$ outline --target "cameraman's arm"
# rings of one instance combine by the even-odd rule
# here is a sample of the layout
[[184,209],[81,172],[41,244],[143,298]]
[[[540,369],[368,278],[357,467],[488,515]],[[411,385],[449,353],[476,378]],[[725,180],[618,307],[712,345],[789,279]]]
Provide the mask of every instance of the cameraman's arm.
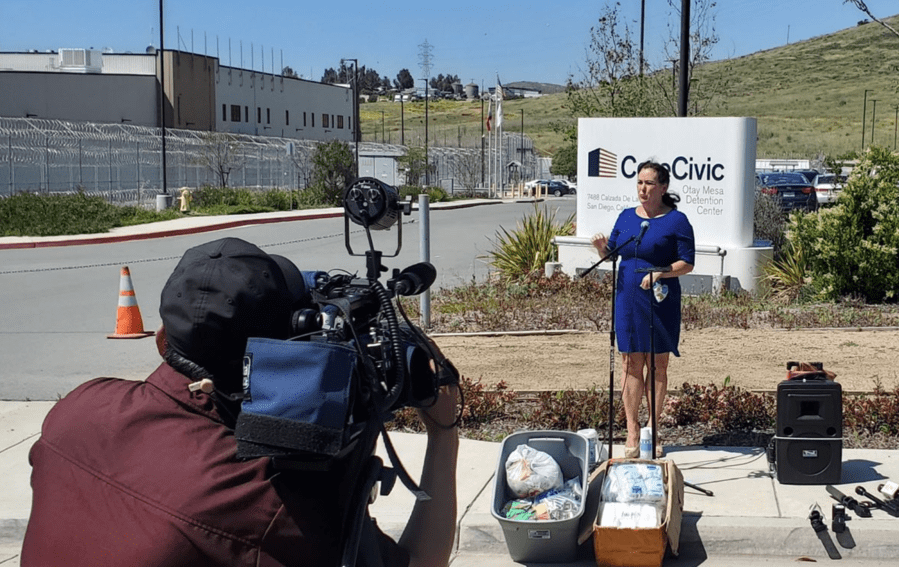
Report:
[[459,442],[457,428],[445,428],[456,419],[457,386],[442,387],[437,403],[433,407],[418,412],[427,429],[428,439],[424,464],[419,485],[432,499],[416,502],[408,523],[398,544],[409,552],[410,558],[410,567],[429,566],[445,567],[448,563],[455,538],[456,508],[456,467]]

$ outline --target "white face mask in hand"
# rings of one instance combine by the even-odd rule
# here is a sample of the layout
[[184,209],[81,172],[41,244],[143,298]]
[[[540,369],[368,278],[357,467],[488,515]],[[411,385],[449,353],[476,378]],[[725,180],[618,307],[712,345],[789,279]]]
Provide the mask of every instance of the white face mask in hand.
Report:
[[656,299],[656,301],[660,303],[667,297],[669,289],[667,285],[665,285],[658,281],[656,281],[653,286],[653,293]]

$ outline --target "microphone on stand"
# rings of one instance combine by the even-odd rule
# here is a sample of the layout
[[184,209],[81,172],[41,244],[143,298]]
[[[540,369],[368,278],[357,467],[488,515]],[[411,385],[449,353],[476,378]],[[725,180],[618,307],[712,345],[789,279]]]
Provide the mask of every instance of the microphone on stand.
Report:
[[638,248],[643,237],[647,231],[650,225],[649,221],[643,221],[641,224],[641,228],[635,243]]

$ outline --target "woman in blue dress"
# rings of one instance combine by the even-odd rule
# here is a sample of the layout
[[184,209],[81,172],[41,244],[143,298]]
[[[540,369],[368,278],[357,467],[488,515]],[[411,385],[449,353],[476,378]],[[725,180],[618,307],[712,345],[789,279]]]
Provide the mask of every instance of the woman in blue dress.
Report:
[[[647,228],[640,242],[632,241],[617,252],[621,260],[616,286],[615,313],[616,338],[624,367],[622,395],[627,421],[628,436],[625,446],[625,457],[632,458],[639,456],[640,425],[638,414],[644,395],[649,408],[650,392],[650,301],[655,301],[653,307],[656,401],[656,423],[661,415],[668,383],[667,370],[670,353],[679,356],[678,347],[681,319],[681,290],[678,278],[692,271],[695,260],[695,250],[693,229],[686,216],[677,210],[678,196],[668,193],[669,171],[660,164],[649,161],[638,166],[637,196],[641,205],[621,211],[609,238],[599,233],[590,240],[601,256],[632,236],[639,235],[645,222]],[[644,273],[635,270],[658,266],[667,270]],[[657,443],[656,457],[662,457],[662,445]],[[655,292],[650,289],[651,282],[658,282]]]

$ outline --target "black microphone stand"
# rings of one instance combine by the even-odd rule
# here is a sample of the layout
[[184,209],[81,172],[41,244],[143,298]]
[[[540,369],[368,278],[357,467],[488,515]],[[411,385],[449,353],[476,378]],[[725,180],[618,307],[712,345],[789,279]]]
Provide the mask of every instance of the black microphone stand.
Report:
[[610,364],[609,387],[609,411],[608,434],[608,455],[610,460],[612,458],[614,422],[614,379],[615,357],[615,307],[617,279],[617,261],[618,257],[617,252],[622,248],[637,238],[637,235],[631,235],[627,240],[610,251],[598,261],[580,275],[579,278],[584,278],[594,270],[598,265],[606,260],[611,258],[612,262],[612,267],[611,274],[612,278],[611,301],[611,319],[609,336],[610,342],[609,360]]
[[[635,270],[638,273],[650,273],[650,296],[649,300],[650,304],[649,314],[650,322],[650,421],[652,432],[652,439],[651,458],[655,459],[656,454],[657,438],[656,399],[656,392],[655,381],[656,380],[654,311],[655,295],[654,286],[657,280],[654,279],[654,272],[664,273],[672,271],[672,266],[640,268]],[[712,491],[699,487],[685,480],[684,485],[701,492],[709,496],[714,496]]]

